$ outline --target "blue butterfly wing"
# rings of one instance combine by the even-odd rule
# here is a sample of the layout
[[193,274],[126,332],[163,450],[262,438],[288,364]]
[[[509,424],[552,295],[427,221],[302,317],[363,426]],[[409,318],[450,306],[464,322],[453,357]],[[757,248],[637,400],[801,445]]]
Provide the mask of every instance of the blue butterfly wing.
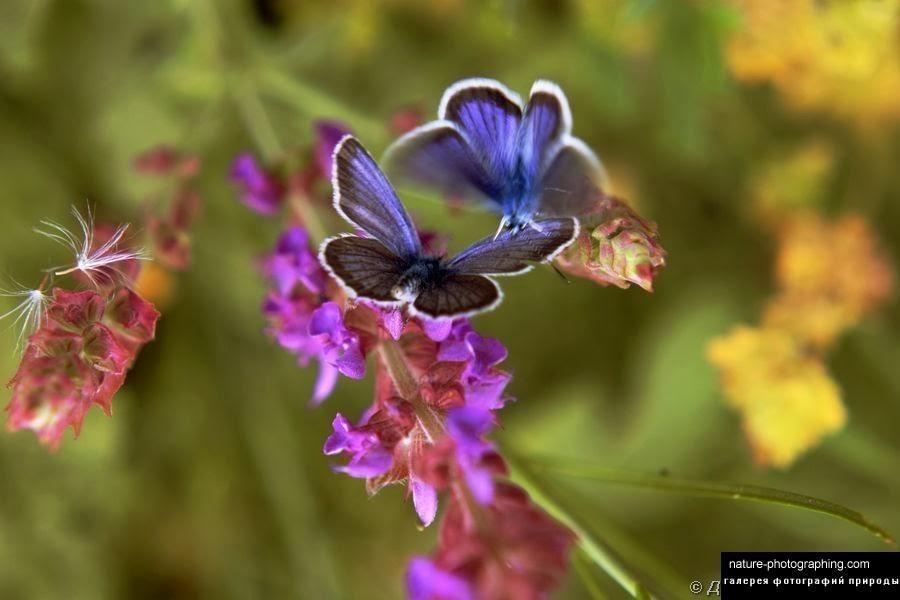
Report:
[[601,162],[586,144],[577,138],[569,137],[551,159],[540,180],[539,213],[543,216],[576,216],[584,214],[598,202],[599,196],[607,185],[607,178]]
[[567,99],[561,89],[551,82],[539,80],[534,83],[519,131],[517,143],[519,148],[520,167],[523,178],[529,186],[535,186],[554,155],[571,132],[571,114]]
[[390,146],[383,159],[388,172],[406,180],[436,188],[446,194],[460,199],[477,200],[487,203],[496,210],[499,206],[494,199],[499,197],[500,189],[497,182],[490,176],[484,163],[473,149],[471,144],[455,123],[448,121],[433,121],[407,133]]
[[350,223],[378,240],[399,258],[409,258],[421,254],[421,246],[417,231],[393,188],[374,160],[357,139],[346,135],[335,148],[333,163],[332,180],[334,191],[334,207]]
[[438,112],[439,119],[455,123],[471,145],[473,151],[482,161],[490,178],[500,190],[514,174],[518,156],[517,137],[522,118],[522,107],[520,97],[495,80],[476,78],[459,81],[448,88],[443,95]]
[[471,275],[512,275],[526,272],[531,269],[533,263],[549,261],[574,241],[579,231],[578,221],[573,218],[556,218],[537,221],[531,226],[517,232],[506,231],[496,238],[485,238],[473,244],[452,259],[447,264],[448,269],[457,273]]

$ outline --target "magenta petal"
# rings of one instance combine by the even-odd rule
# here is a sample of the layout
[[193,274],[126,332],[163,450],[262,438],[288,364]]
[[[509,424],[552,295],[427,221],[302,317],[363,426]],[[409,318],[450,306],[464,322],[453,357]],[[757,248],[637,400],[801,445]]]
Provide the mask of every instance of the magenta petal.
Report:
[[400,310],[396,310],[384,311],[382,322],[384,327],[388,332],[392,339],[399,340],[403,330],[404,326],[403,316]]
[[313,312],[309,327],[309,335],[320,335],[324,334],[333,336],[338,328],[342,323],[342,314],[338,305],[334,302],[326,302]]
[[441,345],[437,357],[440,361],[463,362],[468,361],[471,357],[471,350],[466,342],[458,340],[445,339]]
[[386,449],[380,446],[372,446],[364,452],[358,454],[345,466],[339,466],[334,468],[335,471],[342,472],[356,478],[365,478],[376,477],[386,472],[391,468],[392,462],[392,454]]
[[339,373],[338,369],[324,361],[320,361],[317,378],[314,387],[311,402],[312,406],[318,406],[331,394],[336,384]]
[[422,318],[421,321],[425,334],[432,340],[438,342],[444,341],[451,333],[453,325],[453,319],[428,319]]
[[492,474],[487,469],[477,468],[471,468],[466,470],[465,477],[466,483],[471,493],[478,502],[483,505],[487,505],[493,500],[494,490],[494,482]]
[[233,162],[229,174],[232,182],[241,188],[241,201],[247,206],[260,214],[269,215],[275,214],[279,210],[283,197],[282,191],[276,181],[260,166],[252,155],[244,153],[238,156]]
[[352,424],[341,413],[337,413],[332,423],[333,432],[326,440],[323,450],[324,454],[329,455],[336,454],[352,447]]
[[437,492],[435,488],[414,476],[410,476],[410,487],[412,492],[414,508],[424,526],[429,526],[435,518],[437,510]]
[[470,600],[474,598],[469,585],[464,579],[440,569],[430,560],[424,557],[415,557],[410,561],[406,578],[407,592],[409,600]]
[[482,369],[486,369],[503,361],[507,356],[507,350],[499,340],[492,338],[487,338],[483,337],[476,332],[472,331],[465,336],[465,340],[470,347],[473,354],[476,360],[476,365]]
[[353,379],[362,379],[365,374],[365,359],[359,347],[359,343],[354,340],[335,363],[335,365],[342,374]]

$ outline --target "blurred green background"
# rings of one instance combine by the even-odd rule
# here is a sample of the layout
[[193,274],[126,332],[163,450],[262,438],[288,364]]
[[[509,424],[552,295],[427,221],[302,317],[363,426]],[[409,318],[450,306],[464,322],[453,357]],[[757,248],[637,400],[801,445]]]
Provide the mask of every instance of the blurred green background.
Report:
[[[310,144],[314,118],[343,119],[376,154],[390,142],[389,119],[399,109],[416,105],[430,118],[445,86],[465,76],[496,77],[524,95],[537,77],[560,83],[572,103],[576,135],[586,140],[609,166],[614,186],[658,225],[670,259],[651,294],[576,281],[567,286],[549,269],[503,282],[508,299],[500,309],[477,320],[477,328],[508,345],[514,402],[505,411],[498,441],[519,453],[583,458],[603,465],[707,480],[754,483],[821,497],[857,509],[895,534],[900,532],[900,375],[900,318],[895,301],[842,338],[827,363],[845,396],[849,425],[782,472],[754,467],[737,417],[723,402],[715,372],[705,359],[706,343],[738,322],[755,323],[772,288],[773,241],[751,210],[752,183],[764,164],[807,140],[827,140],[837,155],[817,209],[827,214],[851,210],[868,217],[892,257],[900,256],[900,146],[896,120],[863,130],[853,119],[786,106],[775,90],[736,82],[727,69],[724,46],[741,24],[740,10],[720,2],[576,1],[309,2],[285,0],[3,0],[0,11],[0,274],[36,286],[39,270],[62,259],[61,251],[30,231],[40,219],[66,220],[69,206],[91,203],[105,220],[137,221],[150,186],[130,168],[134,155],[158,143],[171,143],[203,158],[199,187],[207,205],[194,235],[195,264],[178,278],[175,296],[116,401],[112,420],[93,409],[77,442],[67,435],[57,453],[48,453],[29,432],[0,436],[0,598],[399,598],[406,560],[434,548],[436,528],[421,532],[400,487],[367,499],[361,482],[331,472],[321,449],[335,410],[356,417],[371,399],[371,381],[340,381],[337,392],[318,410],[305,406],[314,375],[264,336],[259,308],[265,287],[253,261],[272,246],[279,226],[241,207],[227,180],[228,164],[239,150],[267,151],[266,120],[284,148]],[[840,520],[775,506],[692,498],[559,477],[546,483],[600,539],[687,598],[688,581],[715,579],[722,550],[884,550],[884,542]],[[420,220],[453,234],[453,248],[492,231],[496,218],[478,213],[448,220],[441,205],[410,197],[409,208]],[[590,597],[572,569],[560,598]],[[0,373],[13,375],[17,356],[1,352]],[[613,599],[623,594],[598,571],[594,575]],[[13,348],[15,331],[2,331],[0,347]]]

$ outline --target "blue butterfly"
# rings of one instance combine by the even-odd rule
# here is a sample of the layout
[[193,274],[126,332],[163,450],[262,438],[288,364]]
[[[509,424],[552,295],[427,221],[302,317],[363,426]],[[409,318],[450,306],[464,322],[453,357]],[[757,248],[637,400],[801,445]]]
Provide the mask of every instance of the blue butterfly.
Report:
[[445,91],[438,109],[438,119],[415,129],[401,137],[388,149],[384,160],[389,172],[411,182],[439,188],[449,196],[480,200],[503,216],[498,231],[509,229],[517,232],[534,225],[537,216],[577,216],[586,211],[596,200],[595,190],[605,181],[605,173],[599,160],[583,141],[571,135],[572,121],[568,101],[560,88],[552,82],[539,80],[533,84],[527,105],[523,106],[520,97],[496,80],[477,78],[456,82]]
[[502,300],[502,292],[492,276],[520,274],[530,270],[533,263],[551,260],[577,238],[579,226],[575,218],[558,218],[538,221],[534,227],[515,235],[511,232],[476,242],[451,259],[430,255],[423,250],[418,233],[389,181],[363,146],[353,136],[345,136],[335,148],[332,175],[335,209],[349,223],[371,237],[348,234],[331,237],[323,242],[319,252],[320,262],[350,295],[389,307],[409,305],[411,314],[435,319],[468,316],[495,308]]

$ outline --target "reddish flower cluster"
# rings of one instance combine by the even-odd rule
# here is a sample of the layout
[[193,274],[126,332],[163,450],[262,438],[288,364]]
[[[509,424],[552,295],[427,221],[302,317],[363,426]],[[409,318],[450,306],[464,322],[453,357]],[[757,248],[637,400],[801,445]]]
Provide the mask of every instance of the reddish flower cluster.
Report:
[[10,295],[24,296],[25,300],[15,309],[27,325],[22,334],[30,334],[16,373],[8,385],[12,390],[11,400],[7,407],[9,430],[29,429],[35,432],[41,442],[53,448],[57,447],[66,428],[71,427],[77,436],[87,410],[96,403],[107,415],[111,414],[112,398],[122,385],[126,375],[140,349],[153,338],[159,314],[151,304],[131,289],[141,269],[141,259],[147,258],[142,251],[129,247],[125,240],[126,225],[115,227],[103,225],[95,226],[89,212],[87,218],[72,210],[82,232],[81,240],[64,227],[48,221],[40,232],[70,249],[74,254],[73,266],[51,273],[48,277],[71,275],[78,284],[91,288],[75,292],[55,286],[49,295],[41,289],[21,291]]
[[438,549],[433,558],[416,557],[410,563],[407,575],[407,588],[410,600],[497,598],[523,600],[536,600],[544,597],[558,586],[565,571],[568,551],[574,540],[573,534],[559,525],[531,502],[523,490],[508,483],[498,483],[496,488],[494,501],[477,513],[470,512],[471,504],[459,498],[465,491],[454,492],[440,531]]
[[158,314],[152,306],[127,288],[121,288],[107,296],[91,290],[75,292],[55,288],[47,306],[46,316],[41,325],[30,337],[17,371],[9,385],[12,389],[12,398],[7,408],[9,430],[29,429],[34,431],[43,443],[56,448],[65,429],[71,426],[77,436],[86,412],[94,404],[100,406],[107,415],[111,414],[111,400],[124,381],[127,372],[141,347],[153,338]]
[[160,212],[156,207],[148,206],[147,225],[155,259],[163,266],[171,270],[182,271],[187,269],[191,262],[191,230],[202,206],[202,199],[194,188],[194,181],[200,169],[200,160],[194,156],[184,155],[175,149],[168,146],[160,146],[151,149],[137,157],[134,162],[135,170],[141,174],[172,180],[167,209]]
[[659,270],[665,265],[666,253],[660,244],[656,224],[641,217],[619,198],[598,192],[597,202],[592,211],[581,218],[581,233],[575,243],[556,260],[565,271],[574,276],[587,278],[605,286],[612,285],[627,289],[633,283],[648,291],[652,291],[653,282]]

